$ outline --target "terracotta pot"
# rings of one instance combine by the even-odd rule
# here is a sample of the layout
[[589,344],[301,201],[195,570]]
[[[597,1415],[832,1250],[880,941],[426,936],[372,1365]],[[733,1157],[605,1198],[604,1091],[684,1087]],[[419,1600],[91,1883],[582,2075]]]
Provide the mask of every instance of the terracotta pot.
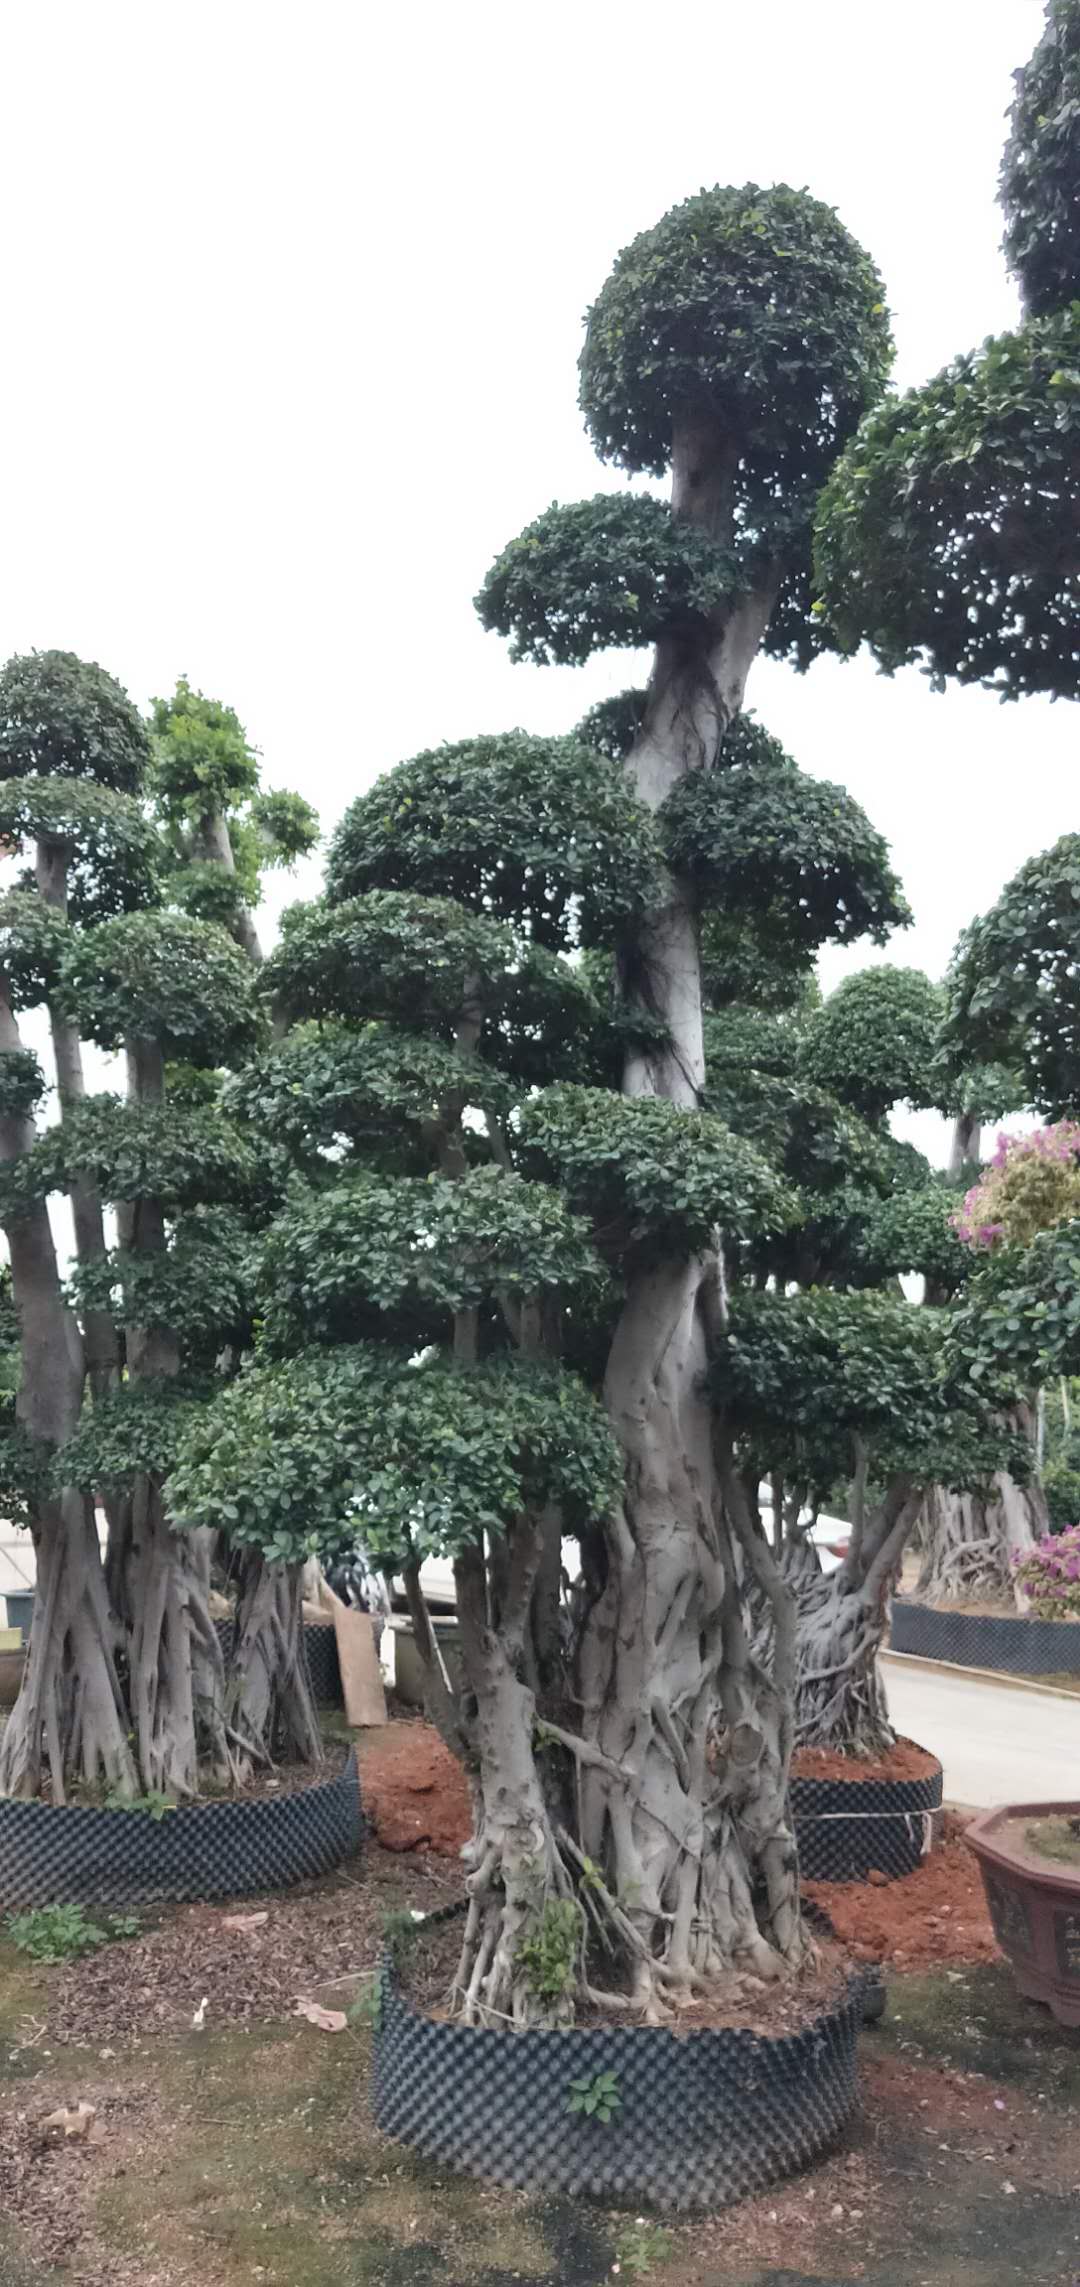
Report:
[[1034,1855],[1020,1834],[1010,1831],[1010,1822],[1052,1816],[1080,1817],[1080,1801],[1012,1804],[981,1814],[968,1828],[965,1837],[978,1858],[995,1933],[1012,1966],[1021,1992],[1047,2005],[1059,2023],[1080,2027],[1080,1870]]
[[22,1649],[0,1652],[0,1708],[9,1708],[13,1705],[18,1692],[24,1664],[25,1654]]

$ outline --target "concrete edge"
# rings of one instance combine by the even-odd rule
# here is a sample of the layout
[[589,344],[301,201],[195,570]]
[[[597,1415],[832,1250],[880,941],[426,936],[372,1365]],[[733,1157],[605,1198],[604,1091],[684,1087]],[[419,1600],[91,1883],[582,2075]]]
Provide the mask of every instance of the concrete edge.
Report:
[[885,1647],[879,1656],[883,1661],[929,1674],[942,1673],[989,1683],[1005,1688],[1052,1698],[1059,1704],[1071,1705],[1080,1710],[1080,1691],[1074,1693],[1003,1671],[987,1670],[953,1662],[900,1652]]

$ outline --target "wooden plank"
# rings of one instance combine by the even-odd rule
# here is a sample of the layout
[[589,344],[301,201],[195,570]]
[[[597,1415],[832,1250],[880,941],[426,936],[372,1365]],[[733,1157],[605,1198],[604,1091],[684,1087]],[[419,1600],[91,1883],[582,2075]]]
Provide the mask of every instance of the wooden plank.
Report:
[[346,1722],[353,1727],[383,1726],[387,1720],[385,1696],[370,1614],[347,1607],[336,1596],[331,1603],[341,1675]]

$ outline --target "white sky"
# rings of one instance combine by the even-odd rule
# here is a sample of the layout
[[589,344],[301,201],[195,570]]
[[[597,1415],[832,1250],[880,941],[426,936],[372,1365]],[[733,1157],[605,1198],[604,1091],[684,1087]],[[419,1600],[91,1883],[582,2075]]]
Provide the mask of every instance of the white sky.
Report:
[[[1043,0],[907,0],[900,10],[857,0],[707,0],[552,0],[541,10],[470,0],[385,10],[324,0],[8,0],[0,13],[6,337],[0,391],[7,448],[0,527],[0,654],[56,645],[102,661],[142,705],[180,674],[235,705],[265,757],[267,782],[300,786],[329,825],[374,774],[424,745],[519,723],[534,731],[567,728],[594,698],[640,678],[641,660],[611,652],[581,671],[511,667],[499,639],[483,634],[469,601],[497,550],[540,508],[621,482],[593,459],[575,403],[582,315],[622,244],[703,183],[785,179],[831,201],[882,267],[897,334],[899,380],[914,382],[1017,314],[1000,255],[995,187],[1012,77],[1039,35]],[[1007,707],[979,691],[934,695],[915,671],[886,682],[865,661],[819,664],[805,679],[765,662],[753,672],[748,700],[808,770],[844,781],[889,838],[917,920],[887,956],[941,972],[959,925],[990,901],[1023,858],[1075,826],[1075,713],[1034,700]],[[824,957],[826,984],[869,954]],[[933,1150],[935,1125],[908,1125]]]

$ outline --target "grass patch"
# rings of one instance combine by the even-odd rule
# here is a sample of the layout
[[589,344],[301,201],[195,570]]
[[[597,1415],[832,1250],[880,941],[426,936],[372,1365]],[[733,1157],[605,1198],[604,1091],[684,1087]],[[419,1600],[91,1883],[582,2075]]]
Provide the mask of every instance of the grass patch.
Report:
[[1046,2009],[1018,1994],[1007,1964],[995,1962],[948,1974],[890,1976],[887,2012],[873,2038],[901,2049],[912,2044],[930,2060],[1046,2092],[1049,2101],[1080,2106],[1080,2045],[1062,2033]]
[[1037,1855],[1080,1870],[1080,1817],[1061,1816],[1047,1816],[1030,1822],[1025,1831],[1025,1838],[1029,1846]]
[[[161,2133],[150,2136],[145,2158],[101,2186],[95,2207],[98,2238],[111,2255],[141,2260],[149,2271],[236,2287],[257,2277],[268,2287],[457,2287],[496,2287],[517,2280],[564,2287],[558,2250],[528,2202],[470,2181],[447,2177],[401,2147],[386,2144],[371,2123],[367,2099],[370,2040],[362,2031],[329,2038],[289,2025],[212,2033],[155,2053],[154,2101],[161,2114]],[[597,2263],[579,2275],[584,2287],[607,2278],[612,2249],[605,2239]]]

